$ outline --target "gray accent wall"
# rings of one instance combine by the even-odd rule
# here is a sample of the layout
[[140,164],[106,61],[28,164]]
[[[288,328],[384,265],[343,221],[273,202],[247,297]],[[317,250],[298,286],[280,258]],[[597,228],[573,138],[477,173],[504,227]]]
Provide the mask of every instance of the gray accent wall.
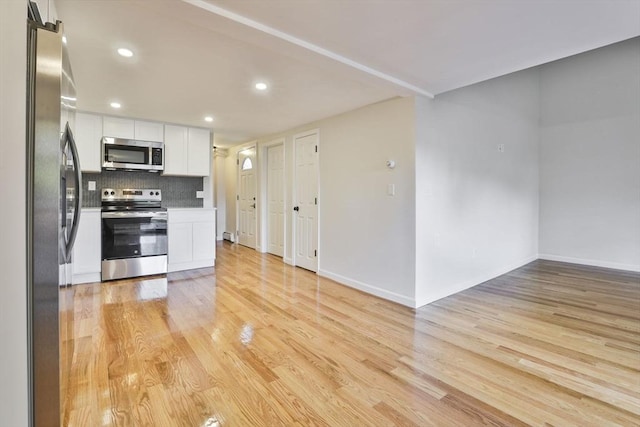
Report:
[[[83,207],[101,207],[101,188],[125,188],[158,189],[162,190],[162,206],[169,208],[186,208],[190,207],[199,208],[203,207],[203,199],[196,198],[196,191],[203,191],[203,177],[187,177],[163,176],[155,173],[143,172],[111,171],[104,171],[100,173],[83,173]],[[88,191],[88,181],[96,181],[96,191]]]

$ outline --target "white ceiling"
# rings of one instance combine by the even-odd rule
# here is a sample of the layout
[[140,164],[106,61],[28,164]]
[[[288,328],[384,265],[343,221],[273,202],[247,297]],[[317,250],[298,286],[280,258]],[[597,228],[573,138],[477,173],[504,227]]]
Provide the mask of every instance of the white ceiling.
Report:
[[[81,110],[214,128],[217,144],[231,144],[270,134],[395,96],[436,94],[640,35],[640,0],[232,0],[55,0],[60,17],[64,21]],[[115,51],[118,47],[128,47],[136,53],[132,60],[119,57]],[[271,86],[265,93],[258,93],[252,86],[261,79]],[[117,112],[108,106],[115,99],[124,106]],[[206,114],[216,118],[210,126],[202,120]]]

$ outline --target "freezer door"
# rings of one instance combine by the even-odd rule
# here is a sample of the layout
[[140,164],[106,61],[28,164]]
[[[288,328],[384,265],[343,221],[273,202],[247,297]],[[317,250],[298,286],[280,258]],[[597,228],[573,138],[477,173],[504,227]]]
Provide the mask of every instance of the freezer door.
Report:
[[60,256],[60,169],[61,161],[60,138],[60,86],[62,43],[60,34],[30,23],[28,67],[29,72],[28,95],[28,176],[27,199],[28,221],[28,260],[29,330],[30,402],[31,424],[35,426],[49,425],[60,418],[59,367],[59,285],[61,265]]

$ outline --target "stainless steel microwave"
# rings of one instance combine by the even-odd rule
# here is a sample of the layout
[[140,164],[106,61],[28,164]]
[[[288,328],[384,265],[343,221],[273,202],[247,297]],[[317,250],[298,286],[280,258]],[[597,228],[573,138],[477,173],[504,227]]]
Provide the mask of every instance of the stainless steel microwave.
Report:
[[134,171],[141,170],[152,172],[159,172],[163,171],[164,157],[164,144],[160,142],[133,140],[109,137],[102,137],[102,170],[130,170]]

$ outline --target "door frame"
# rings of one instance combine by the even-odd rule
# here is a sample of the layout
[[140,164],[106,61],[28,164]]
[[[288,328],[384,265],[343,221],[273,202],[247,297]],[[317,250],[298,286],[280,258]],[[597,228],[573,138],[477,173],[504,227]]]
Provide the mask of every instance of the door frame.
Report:
[[297,238],[296,222],[293,218],[293,208],[297,203],[297,184],[296,161],[297,147],[296,140],[308,136],[315,134],[317,138],[318,154],[317,161],[316,176],[318,200],[317,207],[316,225],[317,231],[317,258],[316,275],[320,270],[321,252],[320,225],[321,209],[320,209],[322,201],[320,179],[320,129],[316,128],[301,132],[293,135],[292,140],[293,149],[292,172],[293,180],[290,210],[292,216],[291,225],[291,243],[292,247],[291,256],[291,265],[297,265],[296,258],[296,236]]
[[287,217],[288,195],[286,189],[287,185],[286,160],[287,151],[284,136],[270,141],[260,145],[258,161],[260,164],[260,173],[258,181],[259,194],[258,201],[259,215],[258,228],[258,243],[256,248],[259,252],[264,253],[268,252],[268,149],[279,145],[283,146],[284,175],[283,183],[284,205],[284,211],[285,211],[283,228],[284,236],[283,235],[284,246],[283,261],[286,257],[288,245],[287,242]]
[[[236,154],[236,184],[235,217],[235,230],[234,242],[239,244],[239,223],[240,213],[239,198],[241,166],[239,162],[240,152],[250,149],[254,149],[256,160],[254,163],[256,186],[256,213],[258,212],[259,194],[258,188],[259,182],[259,174],[261,169],[259,166],[258,145],[256,140],[238,147]],[[256,240],[255,249],[258,250],[258,230],[257,228],[259,215],[255,214],[255,220]]]

